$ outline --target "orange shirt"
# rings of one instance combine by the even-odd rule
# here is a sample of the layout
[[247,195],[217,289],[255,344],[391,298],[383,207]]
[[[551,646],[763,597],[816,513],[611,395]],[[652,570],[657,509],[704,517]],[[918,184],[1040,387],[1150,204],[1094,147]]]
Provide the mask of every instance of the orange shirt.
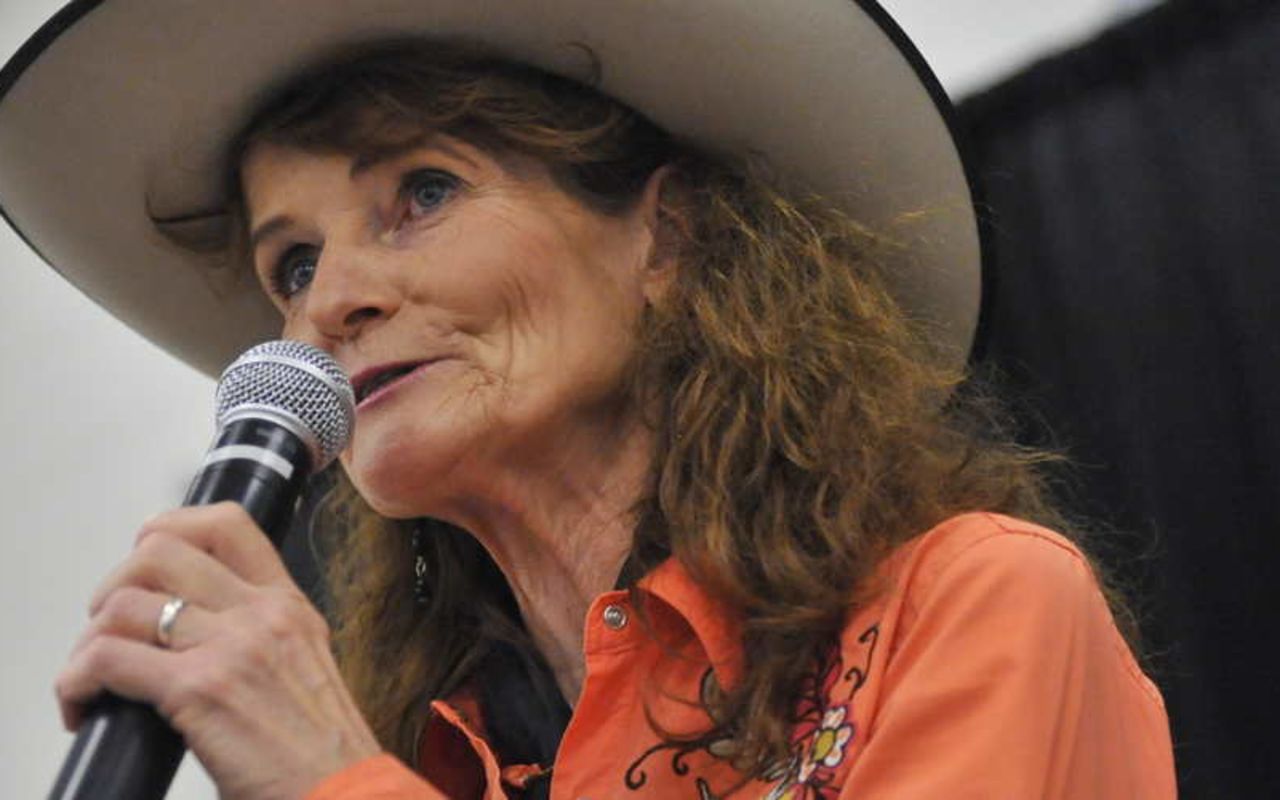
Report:
[[[1088,565],[1069,540],[1028,522],[976,512],[953,518],[899,548],[879,569],[884,591],[850,620],[838,647],[804,685],[790,760],[731,796],[772,800],[834,798],[866,800],[1079,798],[1083,800],[1174,798],[1176,793],[1168,720],[1159,692],[1141,672],[1117,630]],[[646,711],[671,733],[707,730],[708,718],[696,700],[712,681],[732,686],[744,663],[731,615],[700,591],[675,561],[669,561],[639,582],[647,602],[645,619],[634,614],[627,591],[608,592],[594,601],[585,624],[586,679],[553,767],[552,800],[647,798],[706,800],[723,796],[741,780],[724,759],[720,742],[696,749],[664,743],[647,721]],[[533,768],[498,764],[462,700],[436,704],[435,728],[424,738],[423,779],[387,754],[366,760],[320,783],[307,799],[462,800],[457,766],[474,762],[476,797],[505,798],[504,782],[517,786]]]

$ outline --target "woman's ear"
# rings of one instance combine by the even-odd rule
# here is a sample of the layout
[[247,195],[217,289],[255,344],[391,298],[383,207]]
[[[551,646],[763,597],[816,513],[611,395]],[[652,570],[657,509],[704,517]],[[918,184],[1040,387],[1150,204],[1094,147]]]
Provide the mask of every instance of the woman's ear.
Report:
[[650,304],[660,301],[677,275],[681,253],[690,233],[690,228],[686,214],[687,204],[687,193],[677,170],[669,163],[654,171],[647,180],[640,201],[643,220],[652,237],[652,246],[644,280],[644,293]]

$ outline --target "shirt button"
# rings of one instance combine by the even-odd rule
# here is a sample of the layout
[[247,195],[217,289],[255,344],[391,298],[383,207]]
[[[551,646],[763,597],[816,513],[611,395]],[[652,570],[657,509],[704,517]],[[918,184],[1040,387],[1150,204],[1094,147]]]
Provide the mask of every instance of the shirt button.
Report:
[[628,616],[625,608],[620,605],[614,604],[610,604],[603,610],[603,620],[605,625],[612,630],[620,630],[626,626],[628,622]]

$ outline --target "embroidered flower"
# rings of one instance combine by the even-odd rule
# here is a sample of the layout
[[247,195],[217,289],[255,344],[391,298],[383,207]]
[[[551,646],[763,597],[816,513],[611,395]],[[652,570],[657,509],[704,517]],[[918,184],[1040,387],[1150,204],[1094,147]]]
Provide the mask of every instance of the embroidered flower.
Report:
[[[796,723],[792,736],[791,757],[762,777],[767,781],[777,781],[763,800],[830,800],[837,790],[838,769],[845,760],[857,732],[850,710],[854,697],[865,681],[878,632],[878,626],[871,626],[858,640],[868,645],[865,662],[847,670],[843,666],[842,653],[834,650],[814,673],[803,681]],[[836,691],[844,683],[848,690]]]
[[838,766],[844,759],[846,745],[854,735],[854,728],[852,724],[846,724],[847,706],[842,705],[825,710],[820,726],[812,735],[800,766],[797,779],[801,783],[806,783],[818,769],[831,770]]
[[765,775],[764,779],[778,781],[763,800],[823,800],[827,795],[826,790],[835,777],[835,769],[844,761],[847,745],[853,740],[855,729],[851,721],[847,723],[848,704],[823,707],[820,718],[799,724],[793,743],[793,755],[782,767]]

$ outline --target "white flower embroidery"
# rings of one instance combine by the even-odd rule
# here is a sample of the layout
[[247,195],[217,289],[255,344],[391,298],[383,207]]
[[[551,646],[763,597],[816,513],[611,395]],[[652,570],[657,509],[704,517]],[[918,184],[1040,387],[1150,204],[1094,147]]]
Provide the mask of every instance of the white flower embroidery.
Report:
[[802,761],[797,779],[801,783],[806,782],[815,770],[820,766],[831,768],[838,766],[844,759],[844,747],[853,736],[853,726],[845,723],[847,708],[843,705],[826,710],[820,726],[815,733]]

